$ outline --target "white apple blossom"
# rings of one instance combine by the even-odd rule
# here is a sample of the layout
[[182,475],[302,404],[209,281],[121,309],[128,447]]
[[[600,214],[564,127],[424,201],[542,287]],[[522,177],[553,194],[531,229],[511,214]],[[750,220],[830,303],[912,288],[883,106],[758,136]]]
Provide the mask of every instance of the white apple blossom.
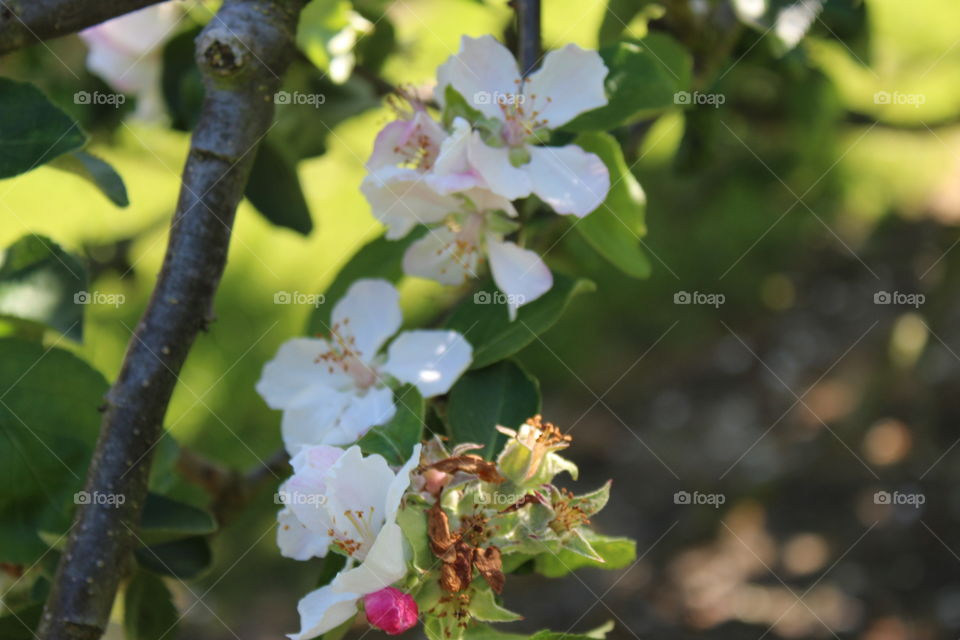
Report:
[[338,626],[356,614],[358,601],[365,595],[376,592],[402,579],[407,573],[406,551],[401,530],[396,521],[396,514],[404,494],[410,484],[410,473],[420,460],[421,445],[417,444],[407,463],[395,474],[383,457],[375,454],[364,457],[357,445],[344,450],[324,445],[305,447],[291,460],[295,473],[280,489],[286,505],[278,516],[278,544],[284,556],[302,560],[315,556],[324,557],[331,548],[348,557],[347,566],[331,583],[308,594],[297,604],[301,619],[301,632],[288,635],[292,640],[304,640],[318,636]]
[[174,1],[151,6],[108,21],[81,32],[80,36],[88,44],[87,68],[120,92],[134,94],[137,99],[136,117],[147,120],[154,120],[163,114],[163,104],[160,83],[162,46],[174,35],[176,27],[182,15],[182,10]]
[[401,326],[402,316],[397,289],[386,280],[363,279],[355,281],[333,310],[329,338],[295,338],[283,344],[274,359],[266,364],[256,389],[271,408],[283,410],[282,435],[288,452],[295,456],[303,446],[319,444],[340,445],[354,442],[373,426],[388,422],[396,412],[391,385],[411,383],[427,398],[445,393],[470,364],[473,349],[460,333],[448,330],[414,330],[401,333],[390,344],[385,354],[380,352],[384,344]]
[[465,139],[448,145],[436,160],[436,174],[443,176],[453,167],[469,166],[491,190],[511,200],[535,194],[559,213],[583,216],[597,208],[606,197],[610,184],[609,172],[600,158],[572,144],[560,147],[542,146],[548,132],[568,122],[579,114],[607,104],[603,83],[608,71],[599,55],[571,44],[547,54],[539,70],[523,79],[512,53],[490,36],[472,38],[463,36],[460,51],[439,67],[435,98],[442,107],[445,103],[447,86],[452,86],[467,102],[496,126],[486,128],[485,136],[478,130],[471,131]]

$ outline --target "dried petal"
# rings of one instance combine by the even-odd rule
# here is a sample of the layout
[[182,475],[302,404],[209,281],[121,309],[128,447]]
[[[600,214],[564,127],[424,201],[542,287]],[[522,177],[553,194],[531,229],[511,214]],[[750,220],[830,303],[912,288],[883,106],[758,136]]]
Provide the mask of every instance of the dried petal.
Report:
[[500,483],[506,481],[499,473],[495,463],[486,460],[476,454],[465,454],[458,456],[452,457],[433,463],[430,467],[446,473],[452,474],[459,471],[478,477],[485,482]]
[[487,582],[495,593],[500,594],[504,586],[505,578],[502,568],[501,552],[498,547],[492,546],[482,550],[477,550],[472,561],[480,574]]

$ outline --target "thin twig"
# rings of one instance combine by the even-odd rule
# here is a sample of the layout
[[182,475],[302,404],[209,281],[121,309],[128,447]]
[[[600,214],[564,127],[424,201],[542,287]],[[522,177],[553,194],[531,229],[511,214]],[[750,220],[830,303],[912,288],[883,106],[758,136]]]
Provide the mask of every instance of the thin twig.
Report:
[[79,506],[38,630],[38,640],[94,640],[103,635],[126,563],[136,543],[136,532],[147,490],[153,446],[162,435],[163,418],[183,364],[197,333],[211,322],[214,295],[225,266],[232,225],[260,141],[269,129],[273,115],[273,96],[292,54],[297,18],[304,0],[227,0],[197,39],[197,60],[205,81],[205,98],[184,170],[179,202],[172,223],[166,255],[153,295],[128,347],[119,376],[107,396],[102,426],[85,485],[87,493],[123,495],[122,504],[92,502]]
[[528,76],[539,64],[542,49],[541,40],[541,0],[513,0],[513,4],[517,17],[518,49],[517,56],[523,76]]

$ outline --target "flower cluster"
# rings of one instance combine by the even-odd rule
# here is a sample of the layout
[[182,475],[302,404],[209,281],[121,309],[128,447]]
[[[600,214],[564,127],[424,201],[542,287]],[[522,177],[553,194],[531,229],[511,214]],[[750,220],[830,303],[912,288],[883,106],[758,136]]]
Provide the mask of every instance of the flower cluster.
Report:
[[590,518],[607,503],[610,483],[591,493],[577,496],[552,484],[555,476],[564,471],[576,478],[577,466],[556,453],[569,445],[570,438],[536,416],[516,430],[501,429],[511,435],[494,463],[469,452],[483,447],[465,442],[448,451],[439,438],[415,447],[408,460],[395,474],[381,455],[363,455],[358,445],[343,449],[326,445],[305,446],[291,461],[295,474],[280,487],[284,506],[278,515],[278,543],[283,555],[300,561],[337,553],[345,558],[345,567],[327,584],[306,595],[298,605],[302,630],[288,636],[293,640],[308,640],[351,622],[362,607],[370,624],[393,635],[409,629],[422,617],[427,635],[434,640],[458,638],[481,622],[520,619],[497,602],[510,568],[545,554],[556,557],[565,550],[601,564],[604,560],[591,545]]
[[484,259],[488,259],[494,281],[508,297],[511,320],[518,307],[541,296],[552,287],[552,275],[538,254],[504,238],[518,228],[518,213],[511,201],[534,194],[558,213],[583,217],[602,204],[610,187],[609,171],[600,158],[574,145],[550,146],[551,132],[581,113],[607,104],[603,82],[608,72],[598,53],[570,45],[547,54],[539,70],[523,78],[512,54],[491,36],[462,39],[460,51],[439,67],[435,98],[442,112],[439,120],[430,115],[426,106],[415,101],[379,133],[367,167],[370,172],[361,186],[375,217],[387,226],[387,238],[402,239],[418,225],[427,225],[429,232],[410,246],[402,263],[406,273],[454,286],[476,276]]

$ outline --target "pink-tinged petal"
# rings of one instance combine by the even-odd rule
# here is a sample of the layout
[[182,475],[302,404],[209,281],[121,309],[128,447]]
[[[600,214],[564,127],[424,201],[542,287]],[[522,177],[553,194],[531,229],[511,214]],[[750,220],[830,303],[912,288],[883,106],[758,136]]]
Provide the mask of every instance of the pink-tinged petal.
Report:
[[434,189],[441,193],[454,193],[482,185],[482,181],[469,162],[469,148],[473,134],[471,126],[464,118],[456,118],[453,123],[453,131],[443,142],[431,172],[427,176],[426,180]]
[[502,211],[511,217],[516,217],[518,213],[510,200],[485,188],[474,188],[462,194],[471,200],[478,211],[483,212]]
[[608,70],[598,52],[585,50],[572,43],[562,48],[549,52],[545,57],[542,67],[531,75],[524,87],[524,111],[529,114],[537,112],[535,119],[547,128],[554,129],[568,122],[581,113],[606,105],[608,101],[603,87]]
[[462,36],[460,51],[441,65],[437,71],[438,84],[435,90],[435,99],[443,107],[446,87],[450,84],[462,95],[469,105],[477,109],[487,116],[502,119],[503,114],[494,96],[518,93],[520,74],[515,60],[510,51],[489,34],[476,38]]
[[277,543],[282,555],[289,558],[302,561],[315,557],[325,557],[331,540],[327,535],[311,531],[298,519],[290,508],[286,507],[278,513]]
[[553,281],[551,272],[536,252],[522,248],[511,242],[501,241],[492,234],[487,234],[487,248],[492,275],[498,287],[507,296],[508,312],[511,320],[515,319],[518,308],[535,300],[547,292],[552,287]]
[[430,224],[440,222],[450,213],[458,210],[462,204],[453,196],[444,194],[474,185],[478,179],[463,180],[461,176],[450,176],[450,182],[436,181],[433,174],[426,174],[410,169],[395,167],[384,167],[365,176],[360,188],[371,207],[371,214],[387,227],[386,238],[397,239],[404,237],[418,224]]
[[590,213],[602,204],[606,198],[610,185],[609,171],[601,159],[594,154],[586,152],[576,145],[568,145],[563,147],[528,147],[531,154],[531,161],[523,167],[531,180],[533,192],[542,200],[551,206],[557,213],[572,214],[582,217]]
[[292,405],[304,391],[318,386],[337,387],[346,383],[349,379],[338,370],[330,371],[328,367],[317,363],[318,356],[328,351],[330,346],[326,340],[310,338],[294,338],[282,344],[275,357],[265,365],[260,379],[256,385],[256,390],[272,409],[284,409]]
[[459,285],[476,276],[480,257],[479,246],[458,244],[456,233],[446,228],[432,229],[422,238],[413,243],[404,254],[403,261],[404,274],[424,278],[448,285]]
[[397,635],[411,628],[417,623],[419,611],[417,605],[412,596],[393,587],[387,587],[376,592],[364,596],[364,606],[367,620],[370,625],[383,631],[390,635]]
[[301,619],[301,631],[295,634],[287,634],[291,640],[309,640],[319,636],[333,629],[347,621],[357,613],[357,603],[360,595],[336,590],[333,585],[327,585],[313,591],[299,601],[297,608]]
[[423,396],[427,398],[446,393],[463,372],[468,368],[472,358],[472,347],[461,334],[455,331],[431,330],[416,330],[402,333],[391,344],[388,351],[388,360],[382,369],[402,382],[415,385]]
[[[349,540],[360,546],[356,549],[346,550],[356,559],[365,561],[375,540],[370,537],[378,533],[385,522],[387,497],[396,476],[382,456],[378,455],[363,456],[358,445],[346,449],[345,454],[333,467],[327,477],[327,499],[324,506],[333,519],[334,537],[341,540]],[[297,511],[296,505],[291,505],[303,523],[312,528],[313,524]],[[343,515],[349,511],[349,518]]]
[[371,156],[366,165],[368,170],[372,171],[387,166],[404,164],[424,159],[431,160],[435,158],[446,135],[441,126],[424,111],[417,111],[411,119],[400,119],[387,124],[377,135]]
[[369,364],[387,339],[399,329],[402,323],[402,313],[399,301],[399,293],[393,285],[382,279],[359,279],[352,284],[345,295],[334,307],[331,319],[332,325],[329,329],[336,333],[350,351],[363,362]]
[[529,195],[532,189],[531,178],[524,169],[515,167],[511,164],[509,156],[509,149],[505,147],[491,147],[484,143],[477,132],[473,132],[468,151],[471,165],[484,181],[490,190],[506,199],[513,200]]

